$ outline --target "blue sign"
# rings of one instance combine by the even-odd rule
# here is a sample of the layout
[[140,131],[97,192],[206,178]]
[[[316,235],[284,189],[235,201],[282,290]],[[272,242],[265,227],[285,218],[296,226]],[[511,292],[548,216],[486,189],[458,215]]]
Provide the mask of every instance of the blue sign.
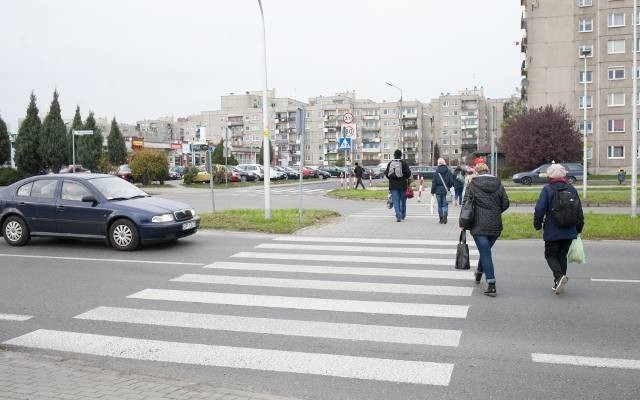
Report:
[[338,150],[351,150],[351,138],[347,137],[342,137],[344,138],[338,138]]

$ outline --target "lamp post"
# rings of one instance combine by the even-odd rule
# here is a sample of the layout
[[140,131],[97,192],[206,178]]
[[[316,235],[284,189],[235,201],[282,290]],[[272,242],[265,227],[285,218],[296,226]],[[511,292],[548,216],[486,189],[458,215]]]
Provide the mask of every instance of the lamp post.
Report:
[[263,8],[262,5],[261,0],[258,0],[261,15],[262,27],[263,66],[264,71],[263,78],[264,87],[263,90],[263,102],[262,106],[263,116],[263,146],[264,192],[264,215],[265,219],[271,219],[270,194],[270,160],[269,137],[268,118],[267,75],[266,50],[266,33]]
[[637,168],[638,150],[637,133],[638,129],[637,118],[637,55],[638,48],[637,25],[637,0],[634,0],[633,13],[633,33],[632,72],[632,126],[631,177],[631,217],[635,218],[637,214]]
[[75,173],[76,166],[75,159],[75,135],[79,136],[90,135],[94,133],[94,131],[92,130],[73,130],[72,139],[72,173]]
[[402,112],[403,90],[399,87],[391,83],[387,82],[384,82],[388,85],[395,88],[400,91],[399,109],[399,140],[400,146],[403,152],[403,157],[405,156],[404,153],[404,142],[402,134],[403,129],[402,124]]
[[583,79],[583,191],[582,195],[584,201],[587,197],[587,57],[591,55],[591,49],[587,48],[582,48],[581,54],[584,60]]

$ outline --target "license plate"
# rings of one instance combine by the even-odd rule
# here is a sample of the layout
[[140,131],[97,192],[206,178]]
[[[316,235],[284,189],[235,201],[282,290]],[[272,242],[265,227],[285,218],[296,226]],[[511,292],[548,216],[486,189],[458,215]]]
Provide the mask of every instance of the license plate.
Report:
[[182,230],[187,230],[192,229],[196,227],[196,221],[190,221],[192,222],[187,222],[182,225]]

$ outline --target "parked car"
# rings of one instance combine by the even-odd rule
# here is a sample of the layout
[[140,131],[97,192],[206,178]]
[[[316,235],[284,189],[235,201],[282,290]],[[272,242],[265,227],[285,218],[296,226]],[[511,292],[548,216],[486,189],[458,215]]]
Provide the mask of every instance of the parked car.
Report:
[[321,179],[326,179],[331,177],[330,173],[322,170],[317,167],[308,166],[307,168],[311,169],[313,172],[314,177]]
[[174,180],[182,179],[182,177],[184,173],[184,167],[180,166],[174,166],[169,169],[169,179]]
[[196,233],[201,220],[189,205],[171,200],[151,196],[129,182],[110,174],[58,174],[30,177],[17,182],[0,191],[0,212],[1,234],[10,246],[25,246],[32,237],[40,236],[99,240],[103,240],[117,250],[132,250],[149,243],[175,240]]
[[64,173],[91,173],[91,171],[90,170],[85,168],[80,165],[69,165],[66,167],[64,167],[60,169],[59,173],[63,174]]
[[377,166],[372,166],[374,167],[365,167],[365,175],[368,179],[370,173],[372,178],[373,179],[378,179],[384,177],[384,174],[385,170]]
[[339,177],[344,173],[343,169],[340,168],[335,166],[328,165],[324,165],[318,167],[319,170],[324,171],[329,173],[331,177]]
[[236,166],[229,166],[228,164],[227,168],[229,180],[231,182],[241,182],[252,181],[256,180],[256,175],[247,172],[241,169]]
[[128,164],[122,164],[118,169],[116,175],[121,178],[127,181],[132,182],[133,182],[132,171]]
[[[430,180],[432,179],[434,174],[437,167],[435,166],[410,166],[410,169],[412,173],[412,177],[414,180],[418,179],[418,176],[420,176],[425,180]],[[384,175],[384,170],[383,173]]]
[[263,167],[259,164],[239,164],[238,167],[247,172],[252,173],[260,178],[258,179],[263,181],[264,175]]
[[299,173],[292,169],[287,167],[281,166],[273,166],[272,168],[284,174],[284,179],[295,179],[299,178]]
[[[524,185],[530,185],[533,183],[548,183],[547,170],[552,163],[547,163],[527,172],[520,172],[513,175],[512,179],[514,183],[520,183]],[[579,180],[583,180],[583,165],[578,163],[561,163],[567,171],[566,180],[572,184]]]

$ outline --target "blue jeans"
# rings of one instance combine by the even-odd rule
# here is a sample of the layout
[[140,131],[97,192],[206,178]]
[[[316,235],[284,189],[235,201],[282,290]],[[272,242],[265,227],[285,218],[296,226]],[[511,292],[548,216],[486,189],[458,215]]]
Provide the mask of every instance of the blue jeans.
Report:
[[446,214],[448,214],[448,203],[446,200],[446,194],[444,195],[436,194],[436,198],[438,206],[438,213],[440,217],[442,217]]
[[456,187],[454,188],[455,196],[455,200],[457,205],[461,205],[462,203],[462,193],[464,188],[462,187]]
[[394,189],[390,190],[395,213],[397,219],[405,219],[406,215],[406,195],[405,190],[399,190]]
[[477,271],[485,274],[485,276],[487,283],[495,283],[496,281],[494,271],[494,265],[493,265],[491,249],[495,243],[498,237],[497,236],[479,235],[473,236],[480,255]]

